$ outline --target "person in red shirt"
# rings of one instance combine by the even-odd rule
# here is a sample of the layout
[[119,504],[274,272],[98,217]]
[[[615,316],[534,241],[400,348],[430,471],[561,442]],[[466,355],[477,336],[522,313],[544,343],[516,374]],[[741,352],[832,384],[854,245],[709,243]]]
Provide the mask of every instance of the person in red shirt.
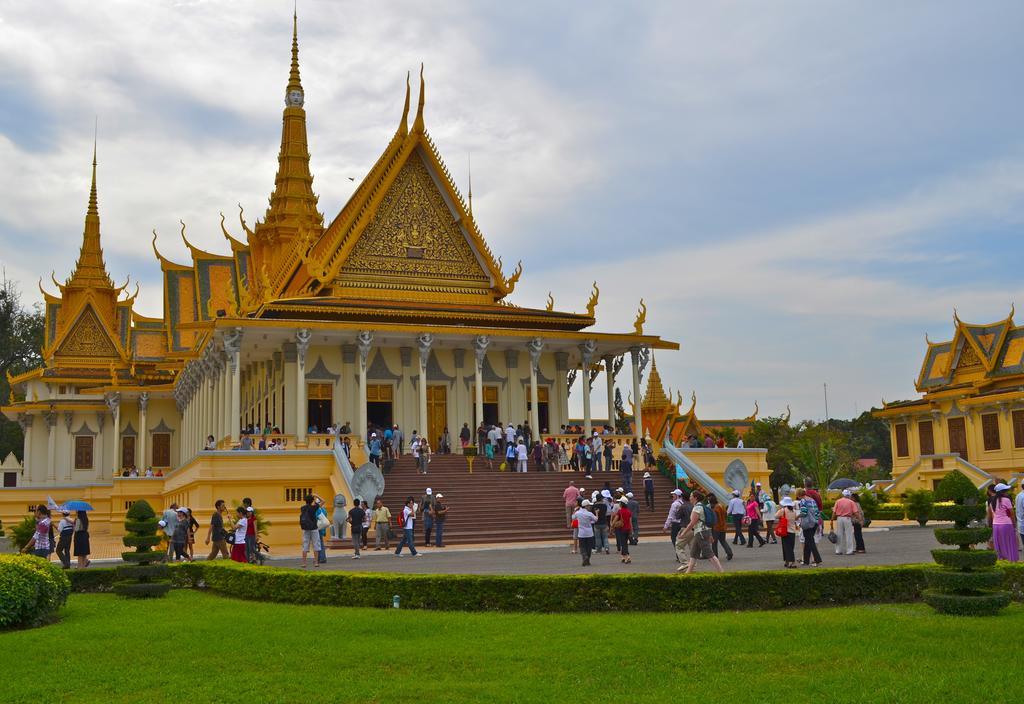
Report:
[[819,511],[823,510],[823,501],[819,491],[813,488],[814,484],[812,479],[806,478],[804,482],[805,494],[816,502]]
[[628,508],[628,499],[625,495],[618,499],[620,507],[613,517],[612,521],[615,528],[615,534],[617,546],[617,550],[621,556],[621,562],[627,564],[631,564],[631,558],[629,552],[629,538],[631,533],[632,519],[632,513]]

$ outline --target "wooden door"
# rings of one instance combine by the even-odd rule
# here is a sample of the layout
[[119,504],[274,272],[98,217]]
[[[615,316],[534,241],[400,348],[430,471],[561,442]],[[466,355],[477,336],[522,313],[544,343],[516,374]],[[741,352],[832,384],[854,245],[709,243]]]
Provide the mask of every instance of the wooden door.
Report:
[[440,440],[447,423],[447,387],[442,385],[432,386],[427,386],[427,401],[428,439],[433,450],[437,451],[440,447]]
[[949,449],[950,453],[957,454],[964,460],[968,459],[967,437],[964,417],[948,418],[947,423],[949,438]]
[[152,436],[152,466],[160,468],[169,468],[171,465],[170,439],[171,437],[169,433],[154,433]]
[[121,464],[122,468],[126,468],[131,469],[136,467],[136,438],[132,436],[126,436],[122,438],[122,459]]

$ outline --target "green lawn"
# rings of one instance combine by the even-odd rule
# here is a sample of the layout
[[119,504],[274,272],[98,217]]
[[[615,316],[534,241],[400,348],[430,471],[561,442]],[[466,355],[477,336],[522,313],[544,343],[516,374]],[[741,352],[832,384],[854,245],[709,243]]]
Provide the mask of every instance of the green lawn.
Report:
[[502,615],[354,609],[245,602],[179,589],[163,600],[133,603],[110,595],[71,595],[61,623],[43,629],[0,633],[0,702],[153,702],[386,702],[511,701],[556,703],[576,700],[636,702],[713,701],[735,700],[813,702],[971,702],[1016,699],[1024,689],[1013,668],[1024,657],[1024,606],[1015,605],[994,620],[941,617],[923,605],[891,605],[812,610],[707,614]]

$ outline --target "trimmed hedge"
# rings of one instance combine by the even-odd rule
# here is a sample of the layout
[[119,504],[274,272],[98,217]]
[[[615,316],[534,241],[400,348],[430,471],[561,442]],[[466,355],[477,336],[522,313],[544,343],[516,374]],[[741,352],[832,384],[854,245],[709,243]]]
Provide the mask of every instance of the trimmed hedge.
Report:
[[991,538],[992,530],[986,527],[980,528],[968,528],[934,529],[936,539],[940,544],[947,545],[974,545],[985,543]]
[[[283,568],[259,567],[218,560],[178,564],[168,567],[174,587],[206,589],[228,597],[288,603],[381,608],[391,607],[393,594],[401,596],[401,607],[440,610],[532,612],[640,611],[708,611],[772,609],[870,603],[920,601],[932,575],[940,571],[934,564],[841,568],[688,575],[569,575],[535,576],[363,574],[327,571],[307,572]],[[94,568],[69,572],[74,592],[108,592],[116,578],[116,568]],[[1024,601],[1024,564],[1002,563],[1001,588],[1011,591],[1014,600]]]
[[965,592],[973,590],[994,590],[1003,586],[1004,576],[999,570],[989,570],[966,572],[947,570],[931,570],[926,572],[926,580],[930,588],[955,592]]
[[941,521],[946,521],[965,526],[971,521],[980,520],[985,517],[986,513],[985,504],[979,505],[942,505],[934,506],[930,517],[932,520]]
[[65,604],[71,585],[60,567],[41,558],[27,555],[0,555],[0,629],[35,626],[53,619],[57,611]]
[[986,550],[955,550],[933,549],[931,553],[934,559],[938,564],[951,569],[966,570],[973,570],[989,568],[995,566],[997,557],[994,551]]
[[1011,598],[1010,594],[1006,591],[964,595],[957,593],[947,593],[927,588],[922,594],[922,599],[928,604],[941,613],[953,615],[976,616],[984,616],[995,615],[1010,604]]

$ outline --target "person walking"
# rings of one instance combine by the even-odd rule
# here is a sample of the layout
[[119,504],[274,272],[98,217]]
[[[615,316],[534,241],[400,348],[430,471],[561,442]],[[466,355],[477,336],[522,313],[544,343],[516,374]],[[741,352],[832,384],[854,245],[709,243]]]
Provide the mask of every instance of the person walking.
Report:
[[234,528],[234,542],[231,549],[231,559],[237,562],[244,563],[248,562],[246,546],[246,539],[248,524],[247,512],[244,506],[239,506],[236,510],[236,522]]
[[400,557],[403,547],[408,546],[412,555],[416,557],[419,553],[416,551],[414,543],[414,526],[416,515],[416,510],[413,497],[409,496],[406,500],[402,513],[403,535],[394,554]]
[[354,501],[353,508],[349,511],[347,519],[351,527],[351,540],[354,552],[352,559],[360,559],[362,542],[363,528],[363,524],[366,513],[364,509],[359,501]]
[[219,553],[225,559],[230,558],[230,552],[227,546],[227,534],[225,530],[224,517],[226,514],[226,505],[224,499],[218,499],[215,503],[215,510],[212,516],[205,541],[206,546],[214,545],[213,546],[207,560],[214,560]]
[[256,563],[258,559],[258,548],[257,544],[258,524],[255,509],[250,498],[247,497],[242,499],[246,514],[246,532],[245,541],[247,562],[251,563]]
[[855,553],[862,554],[866,553],[866,550],[863,535],[863,528],[865,525],[865,515],[860,500],[859,494],[853,491],[851,498],[856,505],[856,512],[853,518],[853,526],[855,546]]
[[662,530],[663,533],[670,534],[670,543],[675,546],[678,536],[684,526],[689,520],[688,504],[683,498],[684,494],[683,491],[677,488],[670,493],[672,497],[672,503]]
[[728,543],[727,536],[727,514],[724,507],[718,500],[717,496],[711,494],[708,498],[708,505],[715,514],[716,519],[712,532],[712,549],[716,556],[719,556],[718,550],[718,546],[721,545],[725,553],[728,561],[733,559],[733,552]]
[[27,543],[22,549],[21,553],[30,553],[38,557],[49,560],[49,555],[53,550],[51,519],[50,511],[45,505],[39,504],[35,510],[35,530]]
[[177,514],[178,504],[173,501],[163,513],[161,518],[164,522],[163,529],[164,535],[167,541],[166,553],[168,558],[173,558],[173,549],[172,540],[177,521]]
[[445,547],[443,540],[443,532],[444,526],[449,510],[442,494],[438,493],[435,498],[432,508],[432,513],[434,522],[435,542],[435,548],[441,548]]
[[777,533],[781,534],[781,539],[784,567],[789,568],[796,568],[795,546],[798,530],[798,515],[794,508],[794,503],[791,497],[785,495],[780,502],[780,506],[776,512],[775,517],[778,525],[775,529]]
[[516,445],[516,454],[517,472],[522,473],[527,473],[528,469],[528,460],[529,456],[528,449],[522,437],[520,437]]
[[563,492],[563,500],[567,527],[571,527],[572,516],[577,508],[577,500],[580,494],[579,488],[575,485],[574,481],[570,481],[567,487]]
[[853,555],[855,550],[853,524],[853,518],[857,511],[857,506],[850,498],[852,492],[848,489],[844,489],[840,498],[834,505],[830,521],[830,530],[834,530],[838,522],[837,539],[835,550],[835,555]]
[[427,487],[419,505],[420,515],[422,516],[424,531],[424,546],[429,547],[431,543],[431,539],[433,527],[433,516],[431,511],[434,499],[431,487]]
[[1018,494],[1015,500],[1015,512],[1017,519],[1017,529],[1021,542],[1024,543],[1024,488]]
[[627,491],[632,491],[633,454],[631,449],[625,444],[620,459],[619,468],[622,485]]
[[605,554],[610,554],[609,535],[609,505],[608,503],[611,499],[611,492],[604,489],[601,493],[600,498],[594,506],[594,509],[597,519],[594,525],[594,551],[599,553],[603,550]]
[[635,498],[633,492],[627,492],[625,496],[627,500],[627,507],[631,514],[630,537],[630,544],[634,546],[638,544],[639,532],[639,514],[640,510],[639,503]]
[[776,516],[778,508],[770,494],[762,493],[759,500],[761,505],[759,507],[765,528],[765,540],[773,544],[778,544],[778,539],[774,531]]
[[590,566],[591,558],[595,545],[595,525],[598,517],[590,509],[592,505],[591,500],[583,499],[580,507],[573,515],[573,520],[577,525],[576,531],[578,536],[580,551],[582,558],[582,566]]
[[706,514],[710,511],[709,507],[702,503],[704,496],[703,492],[695,489],[690,496],[691,510],[689,524],[680,532],[680,540],[686,540],[689,536],[690,550],[690,555],[687,563],[676,568],[677,572],[684,571],[689,574],[694,572],[697,561],[706,559],[710,560],[716,571],[722,573],[724,569],[712,548],[711,533],[707,525],[710,518],[706,518]]
[[172,543],[174,551],[174,561],[191,561],[187,553],[187,539],[189,528],[188,512],[184,506],[177,509],[177,520],[172,538]]
[[[651,472],[644,472],[643,479],[644,487],[645,505],[652,513],[655,509],[654,484],[654,480],[650,473]],[[623,454],[629,446],[628,444],[623,446]]]
[[1014,505],[1009,497],[1010,485],[1000,482],[994,488],[994,494],[988,500],[987,511],[991,519],[993,543],[997,558],[1014,562],[1019,561],[1020,555],[1014,528],[1016,521]]
[[83,510],[77,510],[75,519],[73,541],[73,554],[77,559],[79,568],[85,568],[91,565],[89,558],[91,550],[88,512]]
[[746,540],[743,535],[743,521],[746,511],[745,505],[743,501],[740,497],[740,490],[734,490],[727,507],[727,512],[735,530],[732,544],[746,545]]
[[460,443],[463,450],[469,445],[471,437],[471,432],[468,426],[468,423],[465,423],[459,433]]
[[591,443],[593,456],[592,461],[592,465],[593,471],[600,472],[606,469],[610,470],[610,466],[605,467],[603,463],[603,457],[604,443],[597,431],[593,431],[593,438]]
[[[304,504],[300,510],[299,522],[301,533],[301,556],[303,569],[307,569],[307,556],[309,552],[313,552],[315,556],[320,549],[319,533],[316,516],[317,510],[312,493],[304,497]],[[313,563],[315,567],[319,567],[319,561],[314,558]],[[353,538],[355,531],[353,527]]]
[[[812,497],[808,496],[805,489],[800,489],[797,494],[798,500],[798,507],[800,516],[799,523],[803,539],[803,566],[821,566],[822,560],[815,539],[819,529],[821,520],[821,514],[816,501]],[[810,561],[813,556],[813,562]]]
[[630,536],[632,528],[632,514],[628,507],[628,498],[623,496],[618,499],[619,507],[611,519],[611,524],[612,528],[615,532],[617,551],[620,555],[620,561],[625,564],[631,563],[631,558],[629,554],[629,550]]
[[58,540],[56,548],[56,553],[62,565],[63,569],[70,569],[71,565],[71,553],[72,540],[74,532],[74,521],[69,518],[71,512],[67,510],[61,510],[62,517],[59,523],[57,533]]
[[746,548],[753,548],[755,537],[759,544],[758,547],[763,547],[767,541],[759,534],[762,517],[756,494],[752,493],[748,498],[745,510],[744,522],[747,524],[748,532]]
[[325,503],[319,495],[314,495],[315,504],[317,508],[316,513],[320,543],[320,548],[317,554],[317,560],[319,564],[326,564],[327,560],[326,551],[327,526],[330,525]]
[[373,520],[375,528],[375,551],[380,551],[383,543],[383,549],[389,549],[391,513],[389,509],[385,506],[381,497],[377,497],[373,512]]

